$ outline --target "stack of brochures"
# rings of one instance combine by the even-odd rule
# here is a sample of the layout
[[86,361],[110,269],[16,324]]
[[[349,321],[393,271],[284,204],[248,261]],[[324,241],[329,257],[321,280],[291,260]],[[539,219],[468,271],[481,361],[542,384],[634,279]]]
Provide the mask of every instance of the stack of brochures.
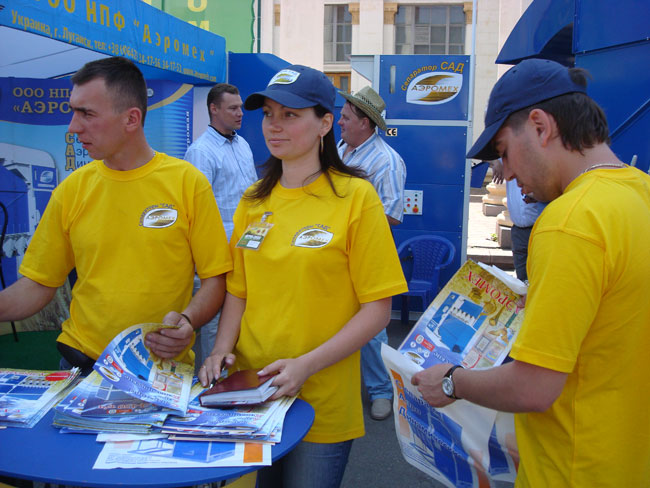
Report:
[[207,389],[201,386],[189,365],[156,358],[146,347],[143,339],[147,332],[161,328],[163,324],[140,324],[124,330],[110,343],[97,360],[92,373],[84,379],[56,406],[53,424],[65,433],[115,433],[143,435],[164,433],[175,438],[228,441],[279,442],[285,415],[294,400],[286,397],[273,401],[266,401],[278,388],[271,386],[272,377],[260,377],[253,371],[238,371]]
[[135,398],[116,388],[94,371],[85,378],[55,407],[53,425],[65,433],[103,433],[112,432],[144,434],[153,432],[155,427],[161,427],[164,421],[173,410]]
[[[206,392],[211,395],[220,389],[242,391],[237,387],[228,387],[243,374],[235,374],[228,383],[211,391],[202,387],[194,375],[192,366],[174,361],[157,358],[145,345],[144,336],[149,332],[166,326],[159,324],[138,324],[120,333],[106,348],[95,363],[93,372],[70,390],[54,409],[54,425],[63,433],[95,433],[104,445],[94,467],[100,469],[146,467],[190,467],[271,465],[271,445],[280,442],[285,415],[295,399],[284,397],[274,401],[267,400],[277,389],[270,386],[271,379],[253,375],[257,388],[227,399],[224,408],[202,406],[199,397]],[[216,403],[223,405],[223,401],[218,394]]]
[[63,397],[79,375],[79,369],[75,368],[70,371],[45,371],[14,369],[0,368],[0,425],[31,428],[44,416],[51,407]]
[[221,441],[228,441],[241,440],[274,443],[280,442],[284,418],[295,397],[286,397],[254,405],[229,408],[207,408],[200,405],[199,397],[201,392],[200,385],[196,385],[198,393],[190,403],[187,415],[182,417],[176,416],[170,416],[164,423],[162,432],[170,434],[170,438]]

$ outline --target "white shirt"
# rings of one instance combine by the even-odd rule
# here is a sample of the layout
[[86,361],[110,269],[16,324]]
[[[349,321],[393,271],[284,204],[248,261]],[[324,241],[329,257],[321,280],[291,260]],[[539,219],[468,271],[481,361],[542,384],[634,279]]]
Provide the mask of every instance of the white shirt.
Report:
[[245,139],[237,134],[230,140],[210,126],[204,133],[191,144],[183,158],[196,167],[206,176],[210,183],[217,202],[228,240],[234,229],[233,216],[243,193],[257,178],[251,149]]

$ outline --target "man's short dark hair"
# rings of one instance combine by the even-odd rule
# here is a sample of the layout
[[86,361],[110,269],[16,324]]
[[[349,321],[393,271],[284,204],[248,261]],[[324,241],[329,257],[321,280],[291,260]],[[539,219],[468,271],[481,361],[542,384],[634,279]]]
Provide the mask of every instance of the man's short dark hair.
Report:
[[226,83],[219,83],[212,87],[209,92],[207,98],[207,104],[209,115],[210,113],[210,105],[214,103],[215,105],[219,106],[223,97],[223,93],[229,93],[235,95],[239,95],[239,91],[237,87],[233,85]]
[[82,85],[99,78],[103,79],[113,99],[114,107],[118,112],[133,107],[139,108],[142,113],[142,125],[144,125],[147,109],[147,86],[141,71],[133,62],[123,57],[108,57],[87,63],[72,76],[71,80],[74,85]]
[[[575,150],[582,153],[584,149],[592,148],[599,143],[610,143],[608,124],[602,108],[592,99],[584,93],[574,92],[551,98],[513,113],[505,122],[504,127],[508,126],[515,130],[519,128],[528,118],[529,113],[534,109],[540,109],[552,116],[557,124],[559,133],[564,147],[569,150]],[[581,68],[570,68],[569,74],[573,82],[586,87],[589,73]]]
[[364,118],[368,119],[370,129],[374,131],[377,125],[373,120],[371,120],[369,116],[358,107],[352,103],[348,101],[349,102],[346,102],[350,107],[357,117],[361,119]]

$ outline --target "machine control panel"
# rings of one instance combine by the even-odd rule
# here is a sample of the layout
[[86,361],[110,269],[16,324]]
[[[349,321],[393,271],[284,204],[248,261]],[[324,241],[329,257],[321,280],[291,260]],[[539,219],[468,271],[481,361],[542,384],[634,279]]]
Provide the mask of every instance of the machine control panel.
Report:
[[423,192],[420,190],[408,190],[404,189],[404,215],[422,215],[423,201]]

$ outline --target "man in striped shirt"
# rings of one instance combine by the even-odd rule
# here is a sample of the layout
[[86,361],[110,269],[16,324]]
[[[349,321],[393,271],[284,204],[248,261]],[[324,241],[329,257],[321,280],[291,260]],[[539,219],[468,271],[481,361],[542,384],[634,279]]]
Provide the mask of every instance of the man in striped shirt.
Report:
[[[382,202],[387,219],[391,226],[400,224],[403,217],[404,188],[406,177],[406,170],[404,162],[400,155],[377,134],[376,127],[386,131],[387,127],[381,112],[385,109],[385,101],[370,87],[365,87],[353,95],[343,92],[339,92],[346,99],[338,124],[341,128],[341,140],[338,145],[339,155],[345,164],[363,169],[376,190]],[[391,383],[381,358],[381,343],[387,343],[387,331],[383,330],[361,349],[361,362],[363,378],[371,401],[371,419],[382,420],[391,415],[392,391]]]
[[[221,82],[210,89],[207,100],[210,123],[206,131],[194,141],[187,151],[184,158],[202,172],[210,182],[223,222],[227,238],[230,239],[233,229],[233,216],[243,192],[257,179],[252,153],[247,141],[235,132],[241,128],[243,114],[241,97],[236,86]],[[219,313],[213,319],[202,327],[195,343],[194,350],[196,354],[195,364],[200,367],[212,349],[215,340]],[[200,280],[195,276],[195,293],[200,285]]]

